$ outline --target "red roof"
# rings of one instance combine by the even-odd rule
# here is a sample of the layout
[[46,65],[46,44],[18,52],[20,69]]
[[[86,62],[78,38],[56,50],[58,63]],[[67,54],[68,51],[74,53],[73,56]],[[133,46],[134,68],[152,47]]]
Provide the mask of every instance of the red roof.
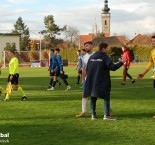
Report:
[[122,43],[126,44],[130,41],[128,40],[127,40],[125,36],[114,36],[117,37]]
[[94,35],[92,34],[88,34],[90,35],[81,35],[79,36],[80,40],[80,44],[82,44],[82,46],[85,42],[89,41],[92,41],[94,37]]

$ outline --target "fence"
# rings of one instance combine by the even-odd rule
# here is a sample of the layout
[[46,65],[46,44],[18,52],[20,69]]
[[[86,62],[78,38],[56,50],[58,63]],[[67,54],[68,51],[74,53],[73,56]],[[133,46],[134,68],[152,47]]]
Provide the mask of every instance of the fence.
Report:
[[[50,55],[49,50],[44,50],[42,51],[25,51],[15,52],[15,56],[17,57],[19,61],[19,65],[22,67],[42,67],[49,66],[50,59]],[[63,62],[64,66],[67,65],[68,65],[68,61],[72,63],[76,63],[77,61],[77,56],[76,51],[78,50],[62,50],[60,54],[61,54],[62,58],[64,58]],[[3,51],[2,54],[4,64],[3,67],[7,67],[10,60],[8,53],[8,51]],[[132,56],[131,58],[132,62],[137,62],[135,63],[143,62],[147,62],[148,60],[148,59],[144,61],[145,60],[141,61],[138,56]],[[121,57],[122,56],[110,56],[113,61],[114,62],[118,62]]]
[[[15,56],[17,57],[19,61],[19,65],[22,67],[41,67],[48,66],[49,64],[50,54],[49,56],[49,51],[45,51],[45,50],[43,51],[22,51],[18,52],[18,51],[15,52]],[[7,67],[9,63],[10,59],[9,56],[8,51],[3,51],[2,54],[3,63],[3,67]]]

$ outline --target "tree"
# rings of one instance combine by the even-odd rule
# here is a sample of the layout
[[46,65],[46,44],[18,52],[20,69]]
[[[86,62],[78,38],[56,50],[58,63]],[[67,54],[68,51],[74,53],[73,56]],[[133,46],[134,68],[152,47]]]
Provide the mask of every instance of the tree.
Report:
[[78,44],[79,40],[79,39],[78,35],[79,31],[76,27],[72,26],[68,26],[66,30],[65,29],[66,38],[69,42],[71,46],[75,46],[75,44]]
[[20,45],[20,50],[24,51],[29,49],[30,36],[29,29],[27,26],[28,25],[25,25],[21,17],[19,17],[14,25],[14,30],[13,28],[12,33],[17,34],[21,34]]
[[44,44],[43,44],[45,48],[49,49],[50,48],[55,48],[58,44],[63,42],[63,40],[59,38],[56,37],[61,34],[61,32],[65,30],[66,28],[66,26],[65,26],[62,28],[61,28],[57,25],[55,24],[54,17],[53,15],[49,15],[44,17],[44,22],[46,30],[42,30],[40,33],[44,35]]

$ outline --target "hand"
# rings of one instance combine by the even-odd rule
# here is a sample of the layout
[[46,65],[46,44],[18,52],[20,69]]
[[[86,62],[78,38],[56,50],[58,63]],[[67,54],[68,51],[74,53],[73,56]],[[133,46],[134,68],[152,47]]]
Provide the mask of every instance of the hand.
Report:
[[52,73],[55,71],[51,70],[51,74]]
[[154,74],[155,72],[155,67],[153,70]]
[[84,84],[84,80],[82,78],[82,86]]
[[122,58],[121,61],[125,64],[127,60],[126,58]]
[[142,79],[144,76],[143,74],[138,74],[137,79],[138,80]]
[[10,81],[13,79],[13,75],[10,75]]
[[63,71],[60,71],[61,74],[63,74]]

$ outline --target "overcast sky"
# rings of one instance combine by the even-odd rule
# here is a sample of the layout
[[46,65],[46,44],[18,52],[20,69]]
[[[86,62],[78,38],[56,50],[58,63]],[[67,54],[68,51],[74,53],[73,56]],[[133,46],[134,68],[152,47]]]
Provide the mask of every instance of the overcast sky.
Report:
[[[28,26],[32,34],[36,34],[37,31],[44,29],[44,25],[43,20],[44,16],[53,15],[56,23],[58,25],[61,27],[65,25],[73,26],[77,28],[80,32],[80,34],[87,34],[92,32],[92,28],[95,23],[95,18],[99,30],[101,30],[101,11],[104,6],[104,0],[0,0],[0,32],[9,32],[9,30],[13,29],[13,25],[20,15],[27,26]],[[155,1],[153,0],[109,0],[109,5],[111,16],[111,35],[117,34],[118,35],[124,35],[124,34],[130,38],[134,37],[135,33],[139,33],[144,34],[151,33],[155,32]]]

